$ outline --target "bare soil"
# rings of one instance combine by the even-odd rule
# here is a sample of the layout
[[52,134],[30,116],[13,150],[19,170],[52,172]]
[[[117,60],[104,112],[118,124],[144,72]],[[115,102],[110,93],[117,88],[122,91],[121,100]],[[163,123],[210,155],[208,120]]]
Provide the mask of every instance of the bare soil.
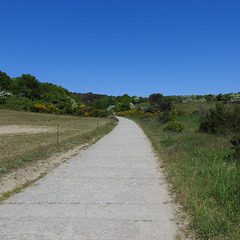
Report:
[[57,131],[52,127],[38,127],[26,125],[7,125],[5,126],[0,126],[0,135],[9,134],[14,134],[23,133],[32,134],[48,132],[52,132]]
[[75,155],[76,155],[81,151],[85,149],[89,146],[96,141],[96,138],[90,142],[76,147],[72,149],[65,153],[60,154],[56,154],[50,158],[49,158],[45,160],[40,160],[36,162],[34,162],[28,165],[23,168],[17,169],[15,169],[8,173],[0,175],[0,199],[4,193],[13,191],[15,189],[22,186],[27,183],[35,180],[51,171],[53,169],[69,159]]

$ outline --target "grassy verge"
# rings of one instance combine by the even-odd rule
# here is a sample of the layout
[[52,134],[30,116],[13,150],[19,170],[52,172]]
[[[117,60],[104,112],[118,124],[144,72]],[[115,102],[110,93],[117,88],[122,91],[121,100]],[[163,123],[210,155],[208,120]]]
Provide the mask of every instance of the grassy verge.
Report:
[[[64,152],[80,144],[82,144],[92,139],[110,132],[117,122],[109,118],[82,118],[70,116],[62,116],[47,114],[40,114],[28,112],[21,112],[4,110],[0,110],[0,127],[9,129],[11,132],[11,127],[18,126],[24,127],[25,129],[30,128],[43,129],[48,131],[35,133],[25,132],[26,133],[19,132],[8,134],[0,134],[0,147],[1,151],[0,158],[0,173],[5,173],[12,169],[18,168],[35,161],[45,159],[56,153]],[[59,135],[57,138],[57,125],[59,125]]]
[[136,120],[141,126],[152,142],[154,147],[159,154],[163,166],[167,173],[167,178],[172,185],[172,189],[176,196],[176,200],[182,205],[187,213],[191,216],[189,227],[194,233],[197,239],[240,239],[240,166],[234,161],[227,160],[227,155],[231,152],[229,143],[227,139],[221,136],[211,135],[198,132],[198,113],[179,117],[178,121],[183,124],[185,128],[182,133],[165,132],[161,130],[162,125],[156,120]]

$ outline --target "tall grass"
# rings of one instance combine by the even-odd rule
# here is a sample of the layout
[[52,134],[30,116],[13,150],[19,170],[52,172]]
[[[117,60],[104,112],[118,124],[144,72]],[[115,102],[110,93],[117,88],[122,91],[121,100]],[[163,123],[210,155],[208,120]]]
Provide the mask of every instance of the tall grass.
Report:
[[162,164],[167,173],[167,177],[172,185],[172,191],[175,191],[176,201],[181,203],[187,213],[191,216],[190,220],[189,227],[196,234],[196,238],[201,239],[240,239],[240,166],[237,161],[229,160],[227,156],[231,153],[230,145],[229,141],[222,136],[218,135],[212,135],[198,132],[199,123],[198,121],[199,117],[197,113],[179,117],[178,121],[184,125],[184,131],[181,133],[165,132],[161,130],[162,125],[156,120],[137,120],[151,140],[156,150],[159,154]]

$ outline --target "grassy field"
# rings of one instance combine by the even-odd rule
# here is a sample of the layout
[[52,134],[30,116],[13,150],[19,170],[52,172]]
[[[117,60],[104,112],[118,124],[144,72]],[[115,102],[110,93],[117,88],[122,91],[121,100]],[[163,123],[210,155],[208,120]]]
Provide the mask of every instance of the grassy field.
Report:
[[[70,116],[47,114],[43,114],[28,112],[24,112],[4,110],[0,110],[0,168],[0,173],[4,173],[10,170],[31,162],[49,157],[55,153],[65,151],[79,144],[84,143],[93,138],[107,133],[112,129],[116,122],[108,118],[82,118]],[[59,129],[58,144],[57,142],[57,125],[59,125]],[[21,132],[23,128],[30,131]],[[36,133],[32,132],[29,130],[36,130]],[[6,129],[10,133],[6,135]],[[5,130],[4,135],[1,130]],[[20,131],[16,131],[19,129],[20,127]]]
[[174,103],[174,105],[175,109],[180,110],[187,112],[193,112],[191,113],[198,111],[199,111],[199,109],[203,108],[207,109],[212,107],[215,103],[216,102],[205,102],[201,103]]
[[[198,132],[199,120],[199,115],[196,113],[179,117],[178,121],[182,123],[186,129],[181,133],[165,132],[161,130],[162,126],[157,120],[137,120],[137,121],[151,140],[160,157],[162,166],[166,171],[168,180],[172,185],[172,191],[176,197],[176,201],[180,203],[190,217],[189,223],[189,230],[194,234],[197,239],[240,239],[240,165],[235,161],[228,160],[227,156],[231,152],[229,140],[222,136],[206,134]],[[182,110],[193,112],[198,108],[197,104],[187,104],[187,109],[184,105],[180,106]]]

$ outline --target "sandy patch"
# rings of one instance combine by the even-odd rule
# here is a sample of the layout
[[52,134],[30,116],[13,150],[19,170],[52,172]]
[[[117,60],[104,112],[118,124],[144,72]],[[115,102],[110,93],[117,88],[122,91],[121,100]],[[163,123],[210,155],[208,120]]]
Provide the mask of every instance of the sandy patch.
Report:
[[0,197],[1,197],[3,193],[9,192],[14,190],[14,189],[23,185],[28,182],[33,181],[46,174],[52,170],[72,157],[80,153],[80,152],[88,147],[99,139],[99,137],[98,137],[85,144],[78,146],[73,149],[72,149],[65,153],[60,154],[56,154],[52,157],[45,160],[40,160],[31,164],[30,164],[25,167],[20,169],[14,170],[11,172],[5,174],[1,174],[0,177]]
[[27,125],[26,126],[22,125],[23,126],[17,125],[8,125],[4,126],[0,126],[0,135],[7,134],[16,134],[21,133],[32,134],[48,132],[52,132],[56,131],[56,129],[49,127],[35,127]]

